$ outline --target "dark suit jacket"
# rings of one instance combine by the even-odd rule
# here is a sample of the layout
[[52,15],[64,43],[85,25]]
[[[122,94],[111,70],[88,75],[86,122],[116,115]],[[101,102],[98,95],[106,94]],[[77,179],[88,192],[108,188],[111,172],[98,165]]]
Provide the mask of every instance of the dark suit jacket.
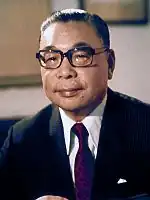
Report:
[[[23,120],[15,125],[9,130],[9,134],[1,150],[0,155],[0,199],[29,200],[38,198],[47,194],[62,196],[72,200],[74,199],[74,187],[70,170],[69,162],[69,158],[66,153],[65,143],[62,124],[59,111],[57,107],[53,105],[49,105],[34,116]],[[95,175],[92,195],[92,199],[102,199],[108,197],[115,197],[113,198],[132,196],[142,193],[150,193],[150,106],[137,100],[108,89],[108,97],[104,113],[101,130],[97,156],[95,164]],[[117,183],[120,178],[125,179],[127,183],[117,184]],[[3,194],[6,198],[2,198]]]

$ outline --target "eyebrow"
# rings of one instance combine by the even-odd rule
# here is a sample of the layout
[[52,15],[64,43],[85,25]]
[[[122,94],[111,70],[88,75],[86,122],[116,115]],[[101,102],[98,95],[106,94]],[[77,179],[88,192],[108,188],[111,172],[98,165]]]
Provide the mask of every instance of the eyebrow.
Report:
[[[70,47],[73,48],[85,46],[91,47],[91,45],[85,42],[80,42],[76,43]],[[57,47],[53,45],[48,45],[50,46],[47,46],[43,49],[41,50],[46,50],[55,49],[59,49]]]
[[91,45],[85,42],[79,42],[77,43],[76,43],[72,46],[73,48],[83,46],[90,46],[91,48]]
[[56,49],[56,47],[52,45],[50,45],[45,47],[41,50],[45,50]]

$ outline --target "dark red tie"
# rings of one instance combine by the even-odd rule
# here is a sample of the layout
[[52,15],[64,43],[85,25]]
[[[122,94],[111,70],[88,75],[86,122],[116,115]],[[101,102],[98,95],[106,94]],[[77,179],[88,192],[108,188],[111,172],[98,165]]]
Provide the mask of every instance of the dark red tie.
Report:
[[88,146],[88,132],[85,127],[82,123],[76,123],[72,128],[73,133],[75,133],[79,140],[79,147],[75,160],[75,165],[74,170],[75,178],[76,196],[76,200],[90,200],[91,198],[91,192],[93,179],[94,167],[94,159],[90,150]]

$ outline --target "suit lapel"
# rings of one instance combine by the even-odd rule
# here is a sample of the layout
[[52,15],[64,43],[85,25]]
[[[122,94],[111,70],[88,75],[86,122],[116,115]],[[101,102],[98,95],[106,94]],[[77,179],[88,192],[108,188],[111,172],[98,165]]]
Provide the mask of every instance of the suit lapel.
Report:
[[61,156],[63,156],[63,159],[64,157],[66,162],[68,160],[66,154],[66,148],[64,136],[63,127],[60,115],[59,110],[56,106],[53,106],[51,120],[50,118],[49,127],[49,135],[57,140],[55,141],[59,150],[60,150]]
[[[51,118],[49,124],[49,135],[51,138],[55,147],[55,152],[56,152],[59,174],[62,172],[62,179],[59,178],[61,177],[58,177],[58,181],[59,180],[63,180],[61,181],[63,182],[59,184],[63,189],[64,190],[63,192],[66,197],[68,196],[68,199],[73,199],[74,194],[74,190],[72,176],[70,166],[69,157],[67,154],[65,142],[64,136],[63,127],[59,111],[58,107],[53,105],[52,113]],[[56,170],[55,168],[54,170]]]
[[101,128],[100,132],[100,136],[97,155],[95,167],[95,174],[93,190],[93,195],[99,195],[97,194],[105,195],[112,191],[116,185],[116,183],[119,177],[121,172],[120,171],[121,167],[120,165],[122,148],[121,133],[121,122],[119,125],[120,120],[119,109],[119,105],[116,98],[115,97],[114,92],[112,92],[109,88],[108,90],[108,97],[105,109]]

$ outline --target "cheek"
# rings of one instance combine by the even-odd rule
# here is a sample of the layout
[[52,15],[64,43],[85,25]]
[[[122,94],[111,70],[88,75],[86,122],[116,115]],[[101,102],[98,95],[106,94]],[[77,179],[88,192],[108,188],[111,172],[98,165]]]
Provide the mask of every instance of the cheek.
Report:
[[47,74],[45,69],[41,68],[41,75],[43,86],[45,89],[46,80],[48,75]]
[[52,82],[53,84],[52,76],[51,72],[47,70],[43,69],[41,69],[41,74],[42,78],[43,88],[46,94],[48,90],[50,92],[52,89]]
[[106,58],[105,57],[102,59],[97,59],[96,64],[97,62],[97,67],[95,75],[96,78],[97,76],[98,81],[101,82],[107,82],[108,80],[108,63]]
[[99,87],[103,87],[103,85],[105,86],[108,80],[108,69],[106,65],[106,67],[102,66],[97,66],[99,65],[92,67],[94,68],[89,68],[88,74],[87,74],[84,76],[89,88],[90,88],[93,89],[91,88],[95,89]]

